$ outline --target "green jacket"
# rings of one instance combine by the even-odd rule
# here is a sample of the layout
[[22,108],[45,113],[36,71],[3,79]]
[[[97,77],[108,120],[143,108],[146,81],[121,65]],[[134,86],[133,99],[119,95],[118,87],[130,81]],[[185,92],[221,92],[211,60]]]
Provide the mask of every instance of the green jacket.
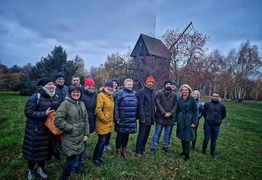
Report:
[[72,97],[66,96],[65,101],[63,101],[58,109],[57,109],[55,117],[54,125],[58,128],[64,132],[64,133],[61,137],[63,152],[66,156],[78,155],[85,150],[84,149],[83,137],[89,135],[89,124],[87,111],[85,105],[83,101],[76,101],[71,98]]
[[194,128],[191,128],[191,125],[194,124],[196,125],[197,124],[198,114],[198,109],[197,104],[195,98],[190,95],[185,99],[184,101],[182,97],[179,98],[177,108],[175,121],[177,122],[177,137],[182,140],[187,141],[194,141],[195,139],[195,137]]

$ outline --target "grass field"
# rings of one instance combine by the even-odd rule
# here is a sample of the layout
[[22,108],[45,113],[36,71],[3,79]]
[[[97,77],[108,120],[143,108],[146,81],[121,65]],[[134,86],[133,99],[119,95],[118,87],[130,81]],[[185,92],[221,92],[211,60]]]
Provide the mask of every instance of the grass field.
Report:
[[[146,149],[148,154],[137,159],[134,155],[137,133],[130,136],[128,147],[128,159],[117,158],[115,154],[115,140],[116,134],[112,133],[112,138],[110,142],[113,151],[106,151],[103,156],[106,161],[99,167],[94,166],[92,162],[92,154],[97,141],[97,137],[96,133],[91,134],[88,140],[86,155],[86,163],[87,167],[77,174],[72,172],[71,179],[163,179],[256,179],[262,179],[262,128],[261,124],[262,118],[262,102],[245,102],[241,103],[231,102],[223,102],[227,109],[227,117],[222,123],[216,149],[217,155],[217,159],[212,159],[209,154],[209,148],[207,155],[202,155],[201,152],[203,137],[203,119],[200,120],[200,124],[198,130],[198,138],[196,146],[196,150],[190,153],[190,160],[186,162],[178,155],[182,152],[180,140],[175,137],[176,128],[174,128],[173,134],[171,142],[173,146],[170,150],[170,154],[165,154],[162,150],[161,145],[157,146],[157,151],[156,155],[151,155],[150,148],[154,127],[152,128]],[[23,159],[22,150],[24,132],[26,120],[24,113],[24,108],[28,97],[22,97],[14,92],[0,92],[0,170],[0,179],[27,179],[27,162]],[[46,163],[46,171],[50,179],[59,179],[62,172],[65,156],[59,161],[52,159]]]

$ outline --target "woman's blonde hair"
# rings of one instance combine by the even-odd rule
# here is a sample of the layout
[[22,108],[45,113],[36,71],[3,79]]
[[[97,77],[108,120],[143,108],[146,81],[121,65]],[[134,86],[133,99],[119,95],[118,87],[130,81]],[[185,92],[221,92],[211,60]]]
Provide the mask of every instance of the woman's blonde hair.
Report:
[[197,94],[199,101],[200,99],[200,92],[198,90],[194,90],[192,94],[192,96],[195,92]]
[[185,87],[189,90],[189,94],[193,93],[192,92],[192,91],[191,87],[187,84],[183,84],[180,88],[179,91],[181,95],[182,89],[184,87]]

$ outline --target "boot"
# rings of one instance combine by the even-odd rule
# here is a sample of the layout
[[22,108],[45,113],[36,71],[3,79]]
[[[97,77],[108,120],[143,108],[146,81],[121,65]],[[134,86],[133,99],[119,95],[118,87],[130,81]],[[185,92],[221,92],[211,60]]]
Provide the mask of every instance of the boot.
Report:
[[189,159],[189,153],[187,153],[186,155],[185,153],[184,161],[188,161]]
[[122,153],[122,150],[119,148],[117,148],[116,153],[118,157],[120,157]]
[[126,147],[122,147],[122,155],[126,160],[127,156],[126,151]]

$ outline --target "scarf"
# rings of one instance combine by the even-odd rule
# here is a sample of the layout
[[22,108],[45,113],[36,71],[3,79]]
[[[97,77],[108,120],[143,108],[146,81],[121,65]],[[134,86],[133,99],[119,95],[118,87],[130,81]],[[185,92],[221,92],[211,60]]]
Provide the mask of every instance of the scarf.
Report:
[[43,88],[48,95],[52,98],[55,94],[55,88],[53,93],[51,93],[44,85]]

